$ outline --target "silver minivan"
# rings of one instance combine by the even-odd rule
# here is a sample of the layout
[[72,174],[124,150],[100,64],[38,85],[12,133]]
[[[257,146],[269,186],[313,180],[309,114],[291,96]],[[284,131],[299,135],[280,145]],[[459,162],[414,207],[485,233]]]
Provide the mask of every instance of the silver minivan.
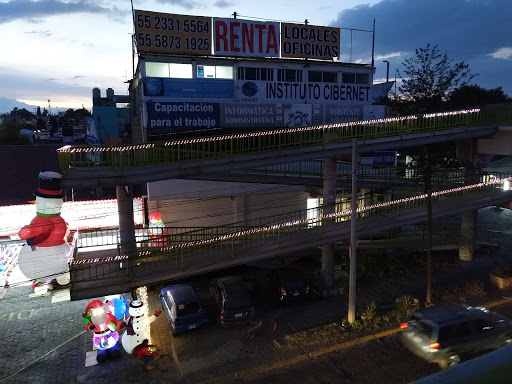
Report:
[[407,323],[400,324],[403,331],[401,335],[401,340],[405,347],[419,357],[431,362],[439,364],[441,368],[456,365],[464,359],[469,359],[484,353],[512,343],[512,321],[504,316],[481,307],[474,307],[461,304],[448,304],[421,309],[415,312]]

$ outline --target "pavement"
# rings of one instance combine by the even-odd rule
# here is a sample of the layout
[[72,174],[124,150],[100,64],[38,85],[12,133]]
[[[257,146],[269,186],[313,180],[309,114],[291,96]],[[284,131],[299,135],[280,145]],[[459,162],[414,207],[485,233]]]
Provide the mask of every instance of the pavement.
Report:
[[[213,322],[209,326],[177,337],[172,336],[164,314],[151,323],[151,341],[160,347],[160,357],[152,371],[146,371],[140,363],[126,356],[100,364],[86,366],[86,355],[92,352],[92,334],[84,329],[81,315],[91,300],[69,301],[69,288],[54,289],[45,296],[34,296],[30,284],[11,284],[0,301],[0,376],[0,383],[137,383],[142,382],[146,384],[166,382],[180,383],[225,382],[237,382],[243,375],[254,374],[288,364],[300,364],[300,360],[316,353],[326,353],[333,348],[343,348],[337,343],[312,350],[303,349],[279,348],[279,341],[287,335],[333,322],[339,323],[347,313],[347,295],[318,298],[296,305],[264,308],[267,315],[277,319],[278,328],[272,336],[259,337],[248,343],[240,339],[240,329],[223,329]],[[479,212],[478,227],[504,231],[503,243],[499,249],[478,249],[472,263],[458,261],[442,264],[435,258],[433,279],[434,295],[437,290],[463,284],[478,279],[485,284],[486,297],[467,297],[468,304],[496,303],[512,295],[512,290],[503,291],[489,285],[488,273],[497,266],[512,263],[509,251],[512,244],[512,211],[505,209],[487,208]],[[380,308],[392,305],[396,298],[407,295],[418,298],[423,304],[426,291],[426,271],[418,270],[394,274],[380,278],[362,279],[358,282],[357,307],[359,314],[371,300]],[[149,314],[161,308],[157,287],[148,292]],[[198,279],[197,284],[200,296],[207,298],[206,280]],[[360,343],[362,337],[372,338],[376,335],[357,334]],[[394,326],[383,330],[384,334],[396,330]],[[343,343],[350,345],[350,335]]]

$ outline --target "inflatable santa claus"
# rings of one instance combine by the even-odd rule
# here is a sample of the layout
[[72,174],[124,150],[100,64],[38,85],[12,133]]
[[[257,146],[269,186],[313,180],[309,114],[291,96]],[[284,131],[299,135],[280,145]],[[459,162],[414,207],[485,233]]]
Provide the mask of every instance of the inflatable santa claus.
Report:
[[110,358],[116,358],[120,357],[120,351],[118,345],[119,334],[118,333],[118,321],[115,316],[105,310],[104,303],[100,300],[94,300],[89,303],[83,315],[84,326],[86,330],[93,331],[94,335],[93,336],[92,342],[97,350],[97,362],[101,363]]
[[60,215],[63,204],[63,195],[61,187],[61,175],[55,172],[47,171],[39,174],[38,190],[33,193],[36,197],[36,216],[29,225],[24,226],[18,233],[19,237],[28,243],[22,247],[18,257],[18,264],[21,271],[28,279],[35,280],[49,281],[55,278],[60,285],[67,285],[70,279],[68,263],[71,249],[66,241],[68,231],[67,224]]

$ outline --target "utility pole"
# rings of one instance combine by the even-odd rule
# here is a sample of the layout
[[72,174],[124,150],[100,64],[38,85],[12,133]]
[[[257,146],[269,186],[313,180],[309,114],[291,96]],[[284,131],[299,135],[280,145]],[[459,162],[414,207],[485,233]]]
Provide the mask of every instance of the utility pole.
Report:
[[426,152],[426,160],[424,178],[425,192],[427,196],[427,283],[426,304],[431,306],[432,302],[432,174],[430,154],[428,153],[428,149],[425,148]]
[[350,258],[349,277],[349,293],[348,316],[348,323],[353,324],[355,320],[356,310],[355,311],[356,293],[356,278],[357,264],[356,262],[357,246],[356,223],[357,219],[357,142],[355,138],[352,141],[352,197],[351,206],[351,228],[350,249],[349,260]]
[[387,68],[386,83],[390,82],[389,81],[389,68],[390,64],[389,61],[385,60],[383,62],[387,63]]

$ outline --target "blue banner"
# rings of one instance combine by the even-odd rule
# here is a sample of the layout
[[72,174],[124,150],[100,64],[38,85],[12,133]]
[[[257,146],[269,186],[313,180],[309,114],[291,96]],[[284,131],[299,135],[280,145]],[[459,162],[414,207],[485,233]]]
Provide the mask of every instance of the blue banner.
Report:
[[220,126],[220,109],[218,103],[198,102],[146,102],[148,120],[146,125],[148,129],[164,129],[169,132],[180,131],[190,131],[217,128]]

